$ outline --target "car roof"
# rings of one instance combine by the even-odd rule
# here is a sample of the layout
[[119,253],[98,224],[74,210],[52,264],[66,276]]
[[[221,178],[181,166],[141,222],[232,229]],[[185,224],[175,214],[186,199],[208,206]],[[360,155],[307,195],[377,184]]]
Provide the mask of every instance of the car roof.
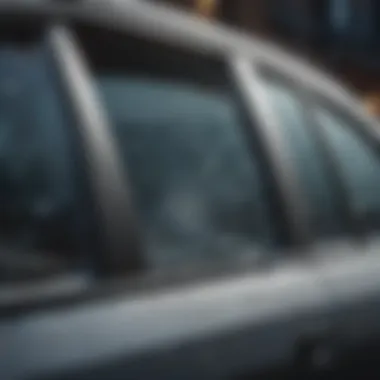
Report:
[[284,73],[307,83],[312,83],[314,87],[341,99],[351,106],[357,104],[357,99],[347,92],[345,87],[340,85],[334,78],[327,73],[317,69],[304,60],[269,42],[255,36],[226,27],[215,21],[204,20],[197,16],[173,7],[152,1],[145,0],[0,0],[0,15],[13,16],[31,15],[57,17],[58,20],[75,20],[98,24],[113,29],[129,31],[142,36],[175,45],[186,47],[205,54],[219,54],[229,57],[240,57],[268,64],[279,69]]
[[185,44],[197,50],[213,52],[221,51],[225,54],[234,54],[254,56],[290,65],[298,64],[301,62],[280,48],[251,34],[247,34],[224,26],[213,20],[206,20],[175,7],[147,0],[4,0],[0,0],[0,12],[14,14],[45,14],[84,20],[103,24],[113,28],[130,29],[159,39],[163,38],[174,43]]

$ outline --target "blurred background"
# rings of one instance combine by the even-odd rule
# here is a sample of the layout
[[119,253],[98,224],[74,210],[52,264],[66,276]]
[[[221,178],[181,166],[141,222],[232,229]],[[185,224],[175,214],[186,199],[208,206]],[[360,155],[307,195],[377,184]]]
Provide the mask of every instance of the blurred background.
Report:
[[217,20],[249,33],[254,33],[276,42],[312,61],[333,73],[339,78],[356,89],[370,111],[380,117],[380,46],[378,42],[380,35],[380,0],[374,0],[150,0],[157,2],[165,3],[180,7],[211,20]]

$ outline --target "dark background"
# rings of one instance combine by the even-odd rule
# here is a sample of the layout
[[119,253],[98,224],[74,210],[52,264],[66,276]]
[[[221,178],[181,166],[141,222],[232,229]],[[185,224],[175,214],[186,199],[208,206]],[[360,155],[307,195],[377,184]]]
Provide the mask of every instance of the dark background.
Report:
[[348,84],[355,88],[364,99],[380,96],[380,44],[378,43],[380,35],[380,2],[376,0],[151,0],[151,1],[167,3],[184,8],[199,15],[220,21],[234,27],[269,39],[307,58],[331,72]]

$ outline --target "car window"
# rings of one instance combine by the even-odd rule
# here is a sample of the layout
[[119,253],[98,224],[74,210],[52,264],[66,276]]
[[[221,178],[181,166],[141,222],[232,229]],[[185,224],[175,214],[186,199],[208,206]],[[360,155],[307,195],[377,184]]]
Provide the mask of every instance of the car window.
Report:
[[54,274],[65,270],[85,254],[86,246],[84,237],[88,235],[87,222],[82,209],[84,205],[76,168],[76,162],[68,132],[68,124],[62,109],[62,101],[59,97],[53,84],[53,75],[43,48],[35,44],[22,45],[2,41],[0,45],[0,213],[0,281],[16,281]]
[[293,162],[306,199],[314,232],[319,238],[330,237],[338,237],[344,230],[344,225],[336,200],[336,191],[330,179],[328,168],[328,163],[325,159],[318,136],[313,129],[307,113],[305,104],[301,98],[299,91],[287,80],[280,75],[268,75],[263,75],[264,86],[268,92],[269,98],[275,112],[275,115],[290,157]]
[[168,49],[160,49],[153,44],[138,43],[134,40],[122,40],[119,46],[116,38],[112,38],[112,43],[101,44],[100,55],[98,46],[91,46],[91,39],[86,39],[84,44],[94,71],[102,99],[105,103],[131,188],[134,203],[142,231],[147,264],[152,269],[164,269],[176,267],[198,265],[211,265],[227,261],[258,260],[269,256],[262,253],[268,248],[272,248],[279,243],[276,226],[277,222],[273,215],[264,165],[259,154],[251,151],[245,133],[245,124],[237,100],[228,85],[228,79],[219,65]]
[[362,217],[371,218],[366,221],[373,223],[372,227],[379,228],[380,214],[380,200],[379,196],[380,184],[380,158],[377,151],[373,147],[360,132],[359,122],[345,112],[330,107],[326,104],[315,104],[315,115],[320,127],[324,133],[328,142],[333,150],[346,187],[347,187],[354,212]]
[[126,74],[99,77],[99,84],[113,122],[115,135],[123,153],[137,207],[144,227],[145,237],[152,264],[156,266],[203,260],[222,260],[224,256],[236,257],[257,254],[257,248],[274,244],[268,207],[259,167],[259,160],[252,160],[242,132],[242,128],[233,100],[228,94],[203,89],[193,85],[172,81],[133,76]]

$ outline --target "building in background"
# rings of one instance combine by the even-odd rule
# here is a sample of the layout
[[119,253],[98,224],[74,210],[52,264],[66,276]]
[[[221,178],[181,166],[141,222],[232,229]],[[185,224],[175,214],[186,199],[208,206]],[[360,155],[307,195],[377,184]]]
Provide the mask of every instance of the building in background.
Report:
[[255,33],[276,41],[295,50],[328,68],[347,82],[354,86],[364,94],[380,92],[380,24],[380,0],[375,0],[158,0],[164,2],[179,5],[204,17],[215,18],[229,25]]

